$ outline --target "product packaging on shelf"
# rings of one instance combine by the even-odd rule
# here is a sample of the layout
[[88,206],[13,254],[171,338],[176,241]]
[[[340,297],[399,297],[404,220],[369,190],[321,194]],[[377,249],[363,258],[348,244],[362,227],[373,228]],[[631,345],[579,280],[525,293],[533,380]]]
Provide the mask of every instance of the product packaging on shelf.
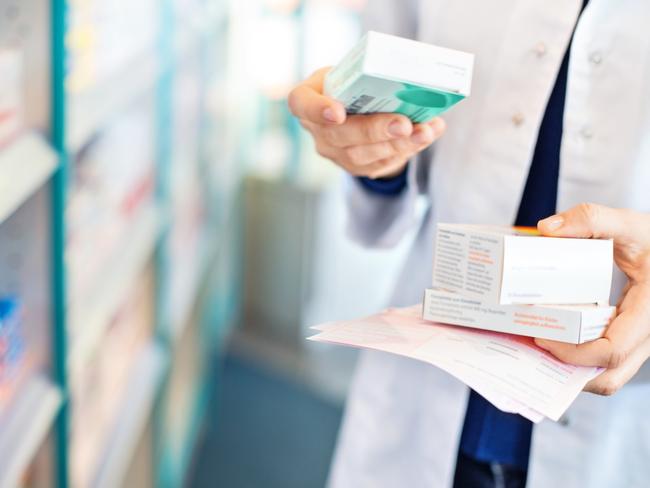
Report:
[[471,54],[385,34],[370,31],[340,63],[327,74],[325,81],[325,94],[342,102],[350,114],[388,113],[401,113],[415,122],[425,122],[447,110],[470,94],[474,58]]
[[154,309],[153,296],[154,284],[152,270],[148,267],[138,279],[128,287],[128,295],[125,302],[116,310],[110,323],[101,340],[101,347],[80,367],[71,371],[72,408],[71,429],[71,475],[74,486],[89,486],[101,460],[100,456],[105,450],[115,430],[121,426],[116,423],[129,399],[125,397],[130,381],[138,376],[139,372],[135,367],[139,356],[151,337],[154,319]]
[[70,94],[75,94],[114,79],[116,75],[125,74],[129,68],[137,68],[138,56],[144,56],[150,51],[154,51],[156,35],[155,24],[151,19],[155,18],[157,5],[156,0],[112,0],[108,2],[100,0],[85,0],[78,2],[70,2],[69,9],[66,42],[68,59],[66,77],[66,88]]
[[541,237],[530,229],[476,225],[438,224],[433,275],[433,288],[448,290],[487,304],[573,304],[608,303],[612,281],[613,267],[613,244],[612,240],[559,238]]
[[120,246],[126,241],[136,219],[152,204],[155,183],[154,160],[154,130],[153,105],[148,101],[132,107],[114,120],[81,153],[76,164],[66,211],[68,236],[66,257],[69,271],[68,288],[71,300],[83,299],[84,294],[97,282],[96,278],[117,254],[121,254]]
[[0,299],[0,408],[5,406],[13,394],[21,373],[24,370],[25,344],[20,313],[20,304],[16,299],[5,297]]

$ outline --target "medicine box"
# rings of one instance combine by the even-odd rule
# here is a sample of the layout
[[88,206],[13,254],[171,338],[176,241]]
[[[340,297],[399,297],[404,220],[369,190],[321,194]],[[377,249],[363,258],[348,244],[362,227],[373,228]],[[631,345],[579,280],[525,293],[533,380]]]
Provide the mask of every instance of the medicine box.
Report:
[[429,289],[424,292],[423,319],[434,322],[552,340],[578,344],[600,338],[616,313],[616,306],[591,304],[583,305],[509,305],[487,304],[478,300],[464,297],[458,294],[441,290]]
[[535,229],[474,225],[438,224],[434,256],[433,287],[450,291],[491,304],[569,304],[608,303],[613,275],[613,244],[612,240],[543,237],[535,234]]
[[471,54],[385,34],[369,31],[359,43],[326,77],[324,84],[325,94],[343,103],[350,114],[390,113],[401,113],[417,123],[428,121],[470,95],[474,56]]

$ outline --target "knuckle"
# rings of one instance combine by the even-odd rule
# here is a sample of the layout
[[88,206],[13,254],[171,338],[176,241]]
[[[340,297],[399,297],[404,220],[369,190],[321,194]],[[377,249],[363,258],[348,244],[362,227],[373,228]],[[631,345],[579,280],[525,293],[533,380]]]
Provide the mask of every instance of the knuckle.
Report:
[[319,139],[315,139],[315,149],[317,153],[321,156],[326,158],[330,158],[331,154],[331,153],[328,146],[324,144],[323,145],[323,141]]
[[371,154],[374,160],[380,160],[385,162],[395,157],[396,153],[393,147],[390,143],[378,143],[373,146],[373,149]]
[[356,147],[349,147],[342,150],[343,157],[345,158],[347,162],[353,165],[359,165],[364,163],[366,159],[366,155],[362,148]]
[[339,127],[325,127],[321,129],[321,134],[324,140],[329,144],[336,147],[341,145],[342,139],[339,133]]
[[600,207],[596,204],[588,202],[584,202],[586,203],[581,203],[578,207],[578,211],[585,221],[589,223],[593,223],[597,222],[599,215],[600,211]]
[[398,169],[406,164],[407,158],[399,156],[394,156],[382,160],[381,163],[382,168],[387,169],[385,168]]
[[611,396],[618,392],[623,385],[618,379],[614,378],[607,378],[598,383],[595,388],[595,392],[600,395],[605,396]]
[[370,118],[362,124],[363,134],[366,139],[371,142],[375,142],[382,139],[381,135],[384,133],[384,124],[382,119],[378,118]]
[[422,150],[422,148],[408,139],[399,140],[391,141],[392,150],[393,152],[391,156],[393,158],[398,158],[406,160],[410,158],[415,154]]
[[607,369],[613,369],[617,368],[623,364],[626,360],[628,356],[628,352],[623,349],[614,349],[610,354],[606,364]]

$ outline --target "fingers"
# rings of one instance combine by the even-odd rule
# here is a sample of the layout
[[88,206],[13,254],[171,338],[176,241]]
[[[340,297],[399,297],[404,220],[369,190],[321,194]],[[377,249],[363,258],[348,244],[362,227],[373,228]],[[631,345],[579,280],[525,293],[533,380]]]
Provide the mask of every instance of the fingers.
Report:
[[358,145],[363,145],[388,141],[399,138],[410,136],[414,129],[412,123],[405,117],[401,115],[385,114],[377,114],[375,115],[357,115],[349,116],[344,124],[339,125],[325,124],[316,124],[309,121],[303,121],[303,125],[316,137],[331,146],[342,148]]
[[650,354],[650,341],[646,341],[641,346],[637,348],[627,361],[617,368],[607,370],[592,380],[585,386],[584,391],[600,395],[610,396],[614,394],[630,381],[644,364]]
[[415,125],[404,115],[398,114],[347,115],[342,104],[322,94],[324,77],[330,68],[323,68],[295,88],[289,95],[289,106],[291,111],[300,121],[304,128],[312,134],[318,153],[331,160],[354,175],[375,178],[397,173],[414,154],[423,150],[444,133],[446,126],[442,119],[436,118],[429,122]]
[[539,221],[538,228],[542,235],[558,237],[597,238],[606,238],[623,239],[628,237],[633,228],[630,221],[632,212],[627,210],[617,209],[591,203],[583,203],[571,209]]
[[[302,123],[315,134],[316,149],[322,156],[334,160],[346,169],[357,167],[364,176],[378,177],[386,175],[384,171],[365,173],[371,171],[370,165],[379,162],[383,162],[381,169],[396,159],[400,160],[402,164],[414,154],[424,149],[434,141],[436,134],[430,126],[425,124],[414,126],[412,135],[385,142],[380,142],[342,147],[337,147],[331,144],[331,139],[324,138],[320,129],[309,123]],[[352,174],[357,174],[356,169]],[[373,166],[376,170],[380,168]]]
[[[580,366],[588,366],[603,367],[609,369],[622,365],[632,352],[635,346],[647,337],[647,333],[632,326],[633,330],[622,333],[613,332],[602,338],[582,344],[571,344],[539,339],[534,342],[541,348],[549,352],[563,362]],[[629,324],[629,317],[622,313],[610,326],[626,327],[634,324]]]
[[537,339],[535,343],[562,361],[572,364],[584,366],[596,366],[611,369],[617,368],[624,364],[635,351],[639,344],[644,343],[650,336],[650,307],[647,299],[649,291],[641,286],[631,287],[620,307],[621,312],[608,327],[604,337],[587,343],[577,345]]
[[334,125],[343,123],[346,119],[345,109],[341,103],[322,94],[323,79],[329,68],[323,68],[315,73],[291,91],[288,100],[289,107],[294,116],[302,120],[307,120],[316,124]]
[[324,144],[338,148],[345,148],[355,146],[366,146],[383,142],[391,142],[397,151],[413,149],[408,145],[419,147],[430,144],[444,132],[446,126],[442,119],[435,119],[429,123],[414,125],[405,117],[400,115],[377,114],[377,115],[350,116],[344,124],[337,126],[316,124],[306,120],[301,121],[302,126],[310,131],[315,138]]

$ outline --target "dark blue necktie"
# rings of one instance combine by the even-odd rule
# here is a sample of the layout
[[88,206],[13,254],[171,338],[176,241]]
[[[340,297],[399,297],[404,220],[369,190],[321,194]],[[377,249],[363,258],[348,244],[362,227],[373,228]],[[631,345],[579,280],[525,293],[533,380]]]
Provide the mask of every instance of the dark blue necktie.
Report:
[[[536,226],[538,221],[555,213],[556,207],[564,111],[570,48],[570,44],[563,60],[541,124],[533,158],[515,222],[519,226]],[[500,463],[517,467],[525,471],[528,464],[532,431],[532,423],[519,415],[504,413],[492,405],[475,392],[471,391],[461,438],[460,448],[463,453],[479,461]],[[583,10],[587,2],[583,1]]]

